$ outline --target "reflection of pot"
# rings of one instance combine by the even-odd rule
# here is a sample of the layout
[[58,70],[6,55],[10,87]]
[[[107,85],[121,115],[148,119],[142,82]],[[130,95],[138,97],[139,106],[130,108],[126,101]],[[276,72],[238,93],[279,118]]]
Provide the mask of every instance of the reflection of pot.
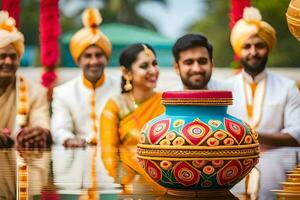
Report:
[[289,182],[300,183],[300,174],[288,174],[288,178],[287,181]]
[[163,92],[162,102],[166,108],[165,114],[159,116],[148,122],[141,131],[140,143],[138,145],[138,156],[140,165],[142,166],[150,177],[161,185],[167,188],[170,194],[181,195],[181,190],[184,190],[183,195],[218,195],[228,194],[228,190],[248,174],[258,161],[259,149],[258,145],[257,134],[246,124],[240,120],[231,116],[226,113],[227,106],[232,104],[232,93],[228,91],[179,91],[175,92]]
[[283,182],[282,184],[284,192],[285,191],[295,191],[299,192],[300,190],[300,183],[298,182]]
[[291,1],[288,8],[286,15],[288,26],[291,33],[294,37],[300,41],[300,0],[291,0]]

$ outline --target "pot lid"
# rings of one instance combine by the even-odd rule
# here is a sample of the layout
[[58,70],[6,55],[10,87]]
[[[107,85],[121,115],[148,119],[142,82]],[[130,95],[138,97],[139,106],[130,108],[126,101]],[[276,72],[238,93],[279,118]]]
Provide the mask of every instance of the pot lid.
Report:
[[217,106],[232,105],[232,92],[230,91],[218,90],[186,90],[184,91],[167,91],[162,94],[162,104],[167,105],[200,105]]

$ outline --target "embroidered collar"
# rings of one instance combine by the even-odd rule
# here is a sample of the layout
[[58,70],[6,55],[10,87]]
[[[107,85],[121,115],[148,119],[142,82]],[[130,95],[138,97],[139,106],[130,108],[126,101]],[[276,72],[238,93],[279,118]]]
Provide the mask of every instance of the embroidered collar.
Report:
[[93,85],[90,81],[83,76],[83,82],[84,86],[85,86],[90,89],[96,89],[103,85],[103,82],[104,84],[106,77],[104,73],[101,77],[96,83],[95,88]]
[[242,74],[245,80],[249,83],[257,83],[264,79],[264,77],[265,79],[267,75],[267,71],[265,68],[263,71],[254,77],[254,80],[251,75],[250,76],[247,72],[246,73],[244,69],[242,72]]

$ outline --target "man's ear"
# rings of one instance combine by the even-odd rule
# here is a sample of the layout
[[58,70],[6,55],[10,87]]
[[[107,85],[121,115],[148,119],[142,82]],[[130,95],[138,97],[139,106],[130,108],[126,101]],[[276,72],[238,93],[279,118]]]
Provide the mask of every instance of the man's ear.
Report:
[[174,59],[173,63],[173,67],[177,75],[178,74],[179,75],[180,74],[179,71],[179,65],[178,64]]
[[215,66],[214,59],[212,59],[212,72],[215,68]]

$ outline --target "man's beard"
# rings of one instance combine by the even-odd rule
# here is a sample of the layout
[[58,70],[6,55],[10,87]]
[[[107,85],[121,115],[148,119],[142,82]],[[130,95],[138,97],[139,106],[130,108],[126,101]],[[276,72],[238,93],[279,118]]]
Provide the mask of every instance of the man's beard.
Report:
[[256,75],[260,73],[265,69],[267,61],[268,61],[268,56],[264,56],[266,57],[261,58],[260,62],[255,65],[250,65],[246,60],[241,58],[241,60],[240,61],[244,69],[247,73],[252,75]]
[[183,84],[187,89],[192,90],[196,90],[207,89],[207,85],[209,81],[211,76],[207,76],[207,73],[205,77],[205,75],[203,75],[203,81],[196,82],[192,81],[190,81],[187,77],[186,79],[181,76],[180,77]]

